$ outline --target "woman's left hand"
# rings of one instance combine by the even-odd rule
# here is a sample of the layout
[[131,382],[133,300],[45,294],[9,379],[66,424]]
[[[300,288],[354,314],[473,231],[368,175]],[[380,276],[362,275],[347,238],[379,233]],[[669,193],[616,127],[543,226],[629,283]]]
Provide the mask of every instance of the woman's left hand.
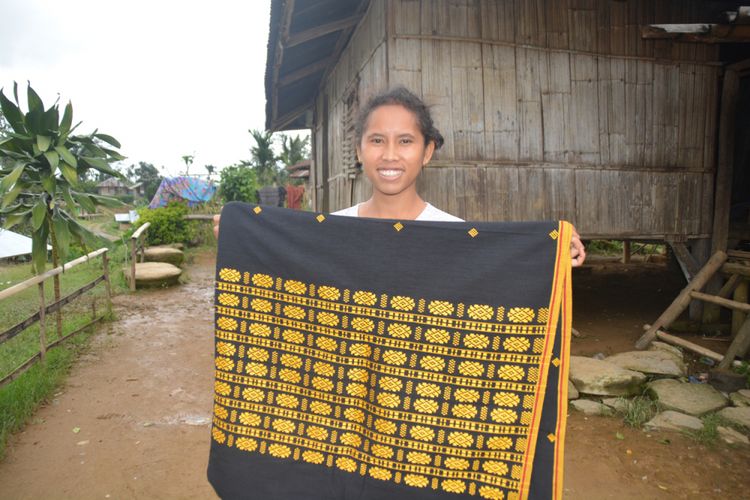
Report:
[[571,246],[570,251],[572,263],[572,267],[579,267],[584,263],[586,256],[585,248],[575,227],[573,227],[573,234],[571,240]]

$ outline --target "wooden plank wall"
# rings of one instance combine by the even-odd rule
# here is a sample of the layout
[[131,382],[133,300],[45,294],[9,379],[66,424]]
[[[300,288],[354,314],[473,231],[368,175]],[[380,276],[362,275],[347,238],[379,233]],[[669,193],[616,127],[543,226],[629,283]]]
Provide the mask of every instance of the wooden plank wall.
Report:
[[[326,87],[333,100],[342,98],[349,84],[358,76],[362,103],[371,92],[399,83],[419,92],[432,107],[435,120],[447,142],[419,183],[423,196],[436,205],[463,218],[477,220],[568,218],[588,237],[699,237],[708,235],[711,223],[719,68],[717,46],[640,39],[640,25],[654,23],[704,21],[699,0],[375,0]],[[362,175],[352,190],[350,181],[332,185],[332,210],[346,206],[353,191],[355,203],[370,195]],[[337,170],[337,148],[335,131],[330,142],[332,173]],[[333,130],[340,122],[342,109],[332,109],[330,120]]]

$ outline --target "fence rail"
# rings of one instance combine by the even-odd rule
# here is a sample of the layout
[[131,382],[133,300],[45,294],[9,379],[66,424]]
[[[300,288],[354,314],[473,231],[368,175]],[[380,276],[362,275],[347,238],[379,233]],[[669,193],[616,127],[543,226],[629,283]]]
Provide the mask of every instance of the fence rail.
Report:
[[[49,343],[46,338],[46,316],[61,309],[74,300],[100,283],[105,283],[107,302],[107,313],[111,313],[111,286],[109,269],[108,248],[101,248],[77,259],[1,291],[0,292],[0,303],[5,299],[37,285],[39,294],[39,311],[19,323],[0,333],[0,345],[10,340],[35,323],[39,322],[39,335],[40,349],[35,355],[25,361],[11,372],[0,380],[0,388],[18,377],[37,362],[44,361],[47,351],[56,346],[83,330],[102,320],[104,316],[97,316],[95,300],[92,300],[92,320],[73,331]],[[77,289],[59,300],[48,305],[45,302],[44,285],[45,281],[65,271],[99,256],[102,256],[102,274],[87,284]]]
[[143,262],[145,249],[144,244],[142,240],[151,224],[149,221],[140,226],[132,235],[130,239],[130,271],[129,282],[131,291],[136,291],[136,264],[138,260],[138,256],[140,253],[140,261]]

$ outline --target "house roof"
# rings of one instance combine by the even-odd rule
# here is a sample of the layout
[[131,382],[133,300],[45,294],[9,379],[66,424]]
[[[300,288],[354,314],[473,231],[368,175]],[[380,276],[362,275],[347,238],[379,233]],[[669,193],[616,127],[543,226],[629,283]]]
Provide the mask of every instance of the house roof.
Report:
[[292,172],[294,172],[303,169],[310,169],[311,165],[311,160],[309,159],[304,159],[292,165],[288,166],[285,167],[287,171]]
[[134,188],[136,186],[131,186],[119,179],[115,177],[110,177],[97,184],[97,187],[124,187],[130,189]]
[[369,4],[369,0],[272,0],[271,4],[269,38],[268,43],[265,81],[266,93],[266,128],[272,131],[310,128],[311,117],[307,112],[312,109],[319,86],[324,77],[333,66],[343,50]]
[[[0,229],[0,259],[24,255],[31,254],[32,250],[32,239],[9,230]],[[50,250],[51,246],[47,245],[47,249]]]

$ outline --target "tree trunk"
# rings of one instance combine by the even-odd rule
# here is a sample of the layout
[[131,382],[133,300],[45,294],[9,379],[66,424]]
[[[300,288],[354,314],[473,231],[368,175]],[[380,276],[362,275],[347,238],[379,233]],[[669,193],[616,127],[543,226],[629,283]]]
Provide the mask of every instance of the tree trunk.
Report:
[[[51,220],[48,220],[50,236],[51,240],[52,252],[53,268],[57,268],[60,264],[59,262],[58,245],[54,225]],[[56,303],[61,299],[60,281],[59,274],[53,277],[54,291],[54,299]],[[60,307],[56,312],[56,325],[57,339],[62,338],[62,313]]]

